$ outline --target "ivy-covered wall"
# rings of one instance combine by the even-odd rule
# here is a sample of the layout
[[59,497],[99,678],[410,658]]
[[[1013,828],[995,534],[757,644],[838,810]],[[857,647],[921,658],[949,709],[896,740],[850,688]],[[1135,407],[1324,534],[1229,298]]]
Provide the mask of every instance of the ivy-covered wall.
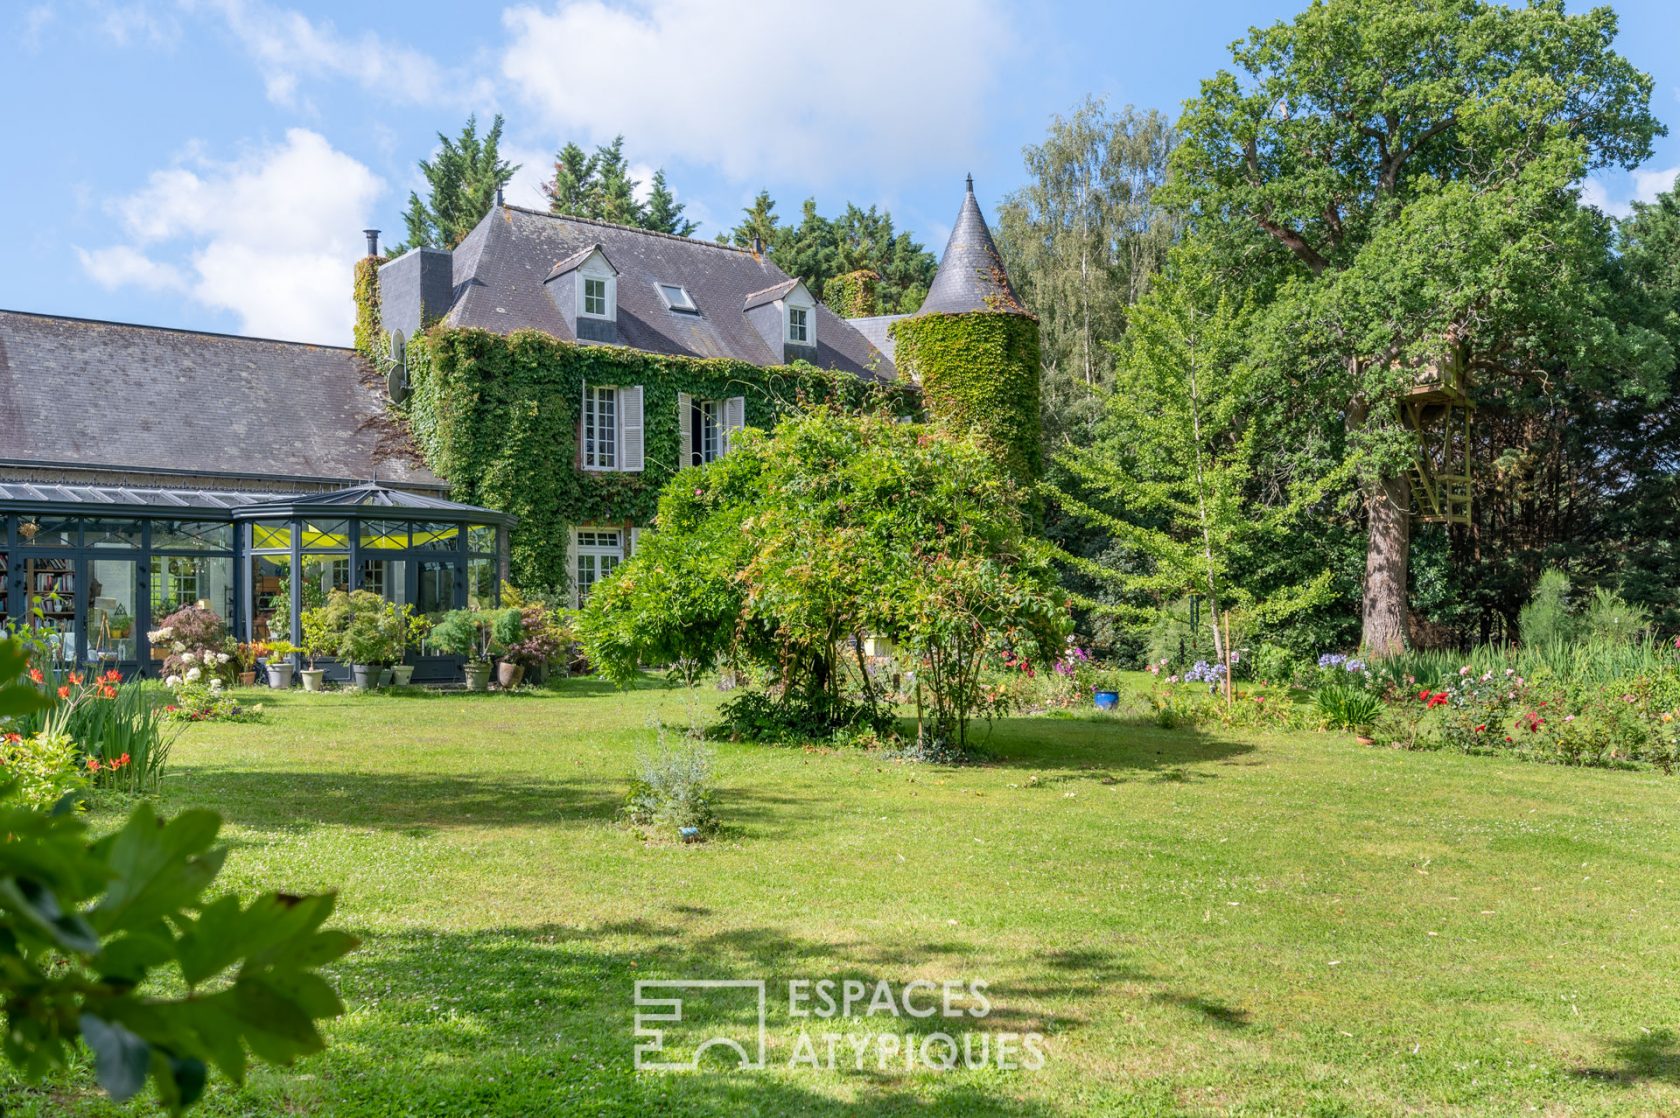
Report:
[[[705,360],[656,354],[617,346],[579,345],[530,330],[503,336],[480,330],[435,327],[407,343],[411,395],[405,404],[411,428],[431,468],[450,483],[452,499],[506,511],[520,518],[511,538],[511,578],[523,588],[568,588],[566,557],[570,529],[578,524],[651,524],[660,490],[679,467],[678,392],[709,399],[744,396],[746,425],[768,427],[786,410],[817,402],[886,408],[910,415],[918,404],[907,382],[877,388],[851,375],[803,365],[765,368],[734,360]],[[639,472],[585,472],[577,467],[581,391],[585,383],[643,387],[645,469]]]
[[1030,486],[1041,476],[1039,331],[1037,319],[1021,313],[978,312],[955,314],[931,313],[898,320],[891,328],[895,341],[895,364],[901,376],[918,377],[929,417],[957,427],[977,430],[999,448],[1009,469],[1020,483]]

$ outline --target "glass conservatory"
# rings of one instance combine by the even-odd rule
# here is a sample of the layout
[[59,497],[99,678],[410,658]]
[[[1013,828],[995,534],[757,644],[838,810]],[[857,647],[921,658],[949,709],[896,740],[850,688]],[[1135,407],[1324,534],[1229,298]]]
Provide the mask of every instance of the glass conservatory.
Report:
[[[301,639],[299,613],[322,603],[331,589],[365,589],[423,615],[496,604],[506,567],[507,532],[514,520],[505,514],[371,483],[331,492],[278,495],[219,491],[0,483],[0,632],[24,624],[45,628],[63,661],[119,669],[126,675],[149,674],[166,651],[149,647],[146,635],[165,615],[200,600],[226,618],[238,639]],[[452,677],[456,663],[444,657],[419,657],[415,680]]]

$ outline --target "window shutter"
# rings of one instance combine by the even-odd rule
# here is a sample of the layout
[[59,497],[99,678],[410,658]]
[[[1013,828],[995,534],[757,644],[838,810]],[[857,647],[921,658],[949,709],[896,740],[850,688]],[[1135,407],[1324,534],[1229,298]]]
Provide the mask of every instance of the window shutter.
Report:
[[679,469],[690,466],[693,462],[692,451],[692,414],[693,400],[690,394],[679,392],[677,397],[679,416],[679,450],[677,463]]
[[640,527],[632,526],[629,531],[629,535],[628,540],[629,544],[626,559],[633,558],[639,547],[639,537]]
[[589,383],[583,382],[577,425],[577,465],[579,469],[589,468],[591,464],[586,445],[588,399],[590,388]]
[[577,532],[576,528],[569,528],[566,534],[566,566],[565,570],[568,589],[570,607],[575,609],[579,607],[577,587],[577,555],[576,548]]
[[734,433],[744,427],[744,396],[736,396],[728,398],[725,404],[724,431],[724,452],[727,453],[734,438]]
[[629,386],[618,389],[620,450],[620,471],[639,472],[644,469],[643,429],[643,386]]

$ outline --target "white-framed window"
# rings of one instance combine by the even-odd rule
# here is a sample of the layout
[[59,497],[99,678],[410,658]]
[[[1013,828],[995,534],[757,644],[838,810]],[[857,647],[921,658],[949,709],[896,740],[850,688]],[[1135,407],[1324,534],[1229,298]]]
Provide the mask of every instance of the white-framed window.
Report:
[[573,532],[572,565],[574,607],[583,608],[593,586],[613,571],[626,557],[624,532],[620,529],[580,527]]
[[684,287],[676,284],[656,283],[656,287],[667,307],[674,312],[694,314],[698,314],[698,308]]
[[586,383],[583,388],[579,425],[579,458],[584,470],[639,472],[644,468],[642,386],[605,386]]
[[680,466],[698,466],[717,460],[727,453],[732,435],[744,426],[744,397],[739,396],[722,399],[706,399],[679,392],[678,400],[681,457]]
[[810,345],[810,328],[809,317],[811,312],[809,308],[790,305],[787,310],[787,341],[791,344]]
[[612,317],[609,313],[609,295],[608,286],[609,282],[606,278],[586,275],[582,277],[582,295],[583,303],[582,312],[585,316],[604,318]]
[[585,385],[583,400],[583,465],[586,470],[618,470],[618,387]]

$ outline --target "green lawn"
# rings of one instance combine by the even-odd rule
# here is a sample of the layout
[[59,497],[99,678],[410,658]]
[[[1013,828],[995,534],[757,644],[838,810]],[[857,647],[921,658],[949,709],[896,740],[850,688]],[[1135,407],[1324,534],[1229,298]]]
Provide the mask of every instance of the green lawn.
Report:
[[[727,836],[704,846],[645,845],[613,821],[627,772],[658,718],[685,725],[691,714],[681,692],[573,681],[538,696],[282,696],[261,725],[193,727],[179,745],[164,807],[212,806],[228,818],[230,888],[341,889],[339,922],[364,936],[364,946],[334,972],[350,1010],[331,1030],[329,1051],[288,1071],[259,1071],[243,1092],[213,1089],[209,1114],[646,1115],[1668,1114],[1680,1112],[1680,905],[1679,780],[1648,773],[1565,770],[1499,759],[1373,751],[1335,734],[1241,739],[1159,730],[1111,717],[1020,719],[998,726],[992,764],[952,769],[891,763],[861,752],[719,745],[718,766]],[[1043,1070],[635,1073],[632,1066],[632,983],[656,977],[986,979],[995,1008],[987,1027],[1045,1032],[1049,1057]],[[6,1114],[110,1113],[80,1076],[58,1090],[10,1091]],[[772,984],[770,1065],[785,1064],[794,1032]],[[876,1022],[890,1031],[926,1032],[934,1023]]]

